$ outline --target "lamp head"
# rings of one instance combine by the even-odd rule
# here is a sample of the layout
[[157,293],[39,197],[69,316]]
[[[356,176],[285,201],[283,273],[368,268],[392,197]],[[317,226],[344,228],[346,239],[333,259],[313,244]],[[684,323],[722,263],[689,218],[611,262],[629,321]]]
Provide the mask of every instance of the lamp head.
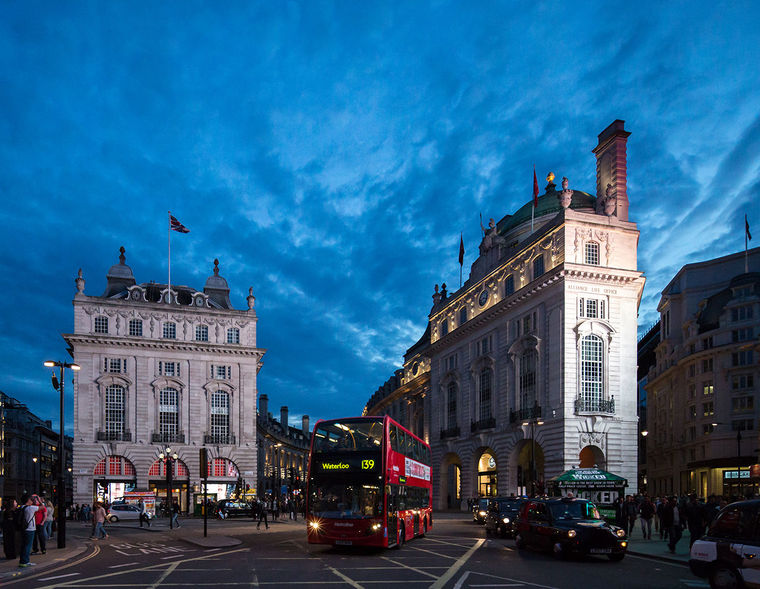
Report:
[[43,365],[46,367],[54,367],[56,363],[53,361],[44,361]]
[[645,437],[649,434],[648,430],[642,430],[641,433],[642,436]]
[[73,371],[77,371],[81,370],[81,366],[77,364],[71,364],[70,367]]

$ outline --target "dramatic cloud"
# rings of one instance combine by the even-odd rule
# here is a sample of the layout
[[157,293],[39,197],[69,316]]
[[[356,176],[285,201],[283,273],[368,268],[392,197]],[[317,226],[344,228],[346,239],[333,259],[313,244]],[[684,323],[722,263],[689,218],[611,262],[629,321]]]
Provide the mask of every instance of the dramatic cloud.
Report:
[[66,356],[60,333],[72,330],[73,277],[82,266],[89,294],[99,294],[122,244],[138,281],[166,279],[166,210],[171,210],[192,232],[173,241],[172,281],[201,287],[218,256],[235,305],[242,309],[249,285],[257,298],[259,345],[268,349],[259,382],[273,409],[287,403],[295,423],[304,412],[315,418],[359,413],[370,394],[385,381],[425,328],[434,283],[458,284],[458,235],[465,236],[465,272],[477,254],[480,212],[485,219],[511,213],[531,198],[532,170],[569,177],[574,188],[593,192],[595,136],[615,118],[623,118],[631,134],[628,154],[630,214],[641,230],[639,260],[648,280],[640,311],[641,330],[655,321],[660,290],[683,264],[741,250],[745,212],[759,235],[760,103],[752,74],[757,56],[760,5],[749,1],[728,4],[671,2],[654,7],[623,2],[491,2],[469,6],[454,2],[353,4],[311,1],[282,3],[78,4],[11,2],[0,7],[0,222],[0,271],[7,300],[0,318],[0,388],[55,421],[58,406],[41,360]]

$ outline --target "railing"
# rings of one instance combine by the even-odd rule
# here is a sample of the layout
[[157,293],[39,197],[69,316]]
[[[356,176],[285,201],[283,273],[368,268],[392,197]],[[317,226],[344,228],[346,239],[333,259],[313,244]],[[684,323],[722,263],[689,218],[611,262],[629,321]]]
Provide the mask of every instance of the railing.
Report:
[[482,430],[491,428],[495,428],[496,424],[495,418],[491,417],[492,418],[483,419],[476,422],[471,422],[471,432],[474,432]]
[[210,444],[233,445],[236,443],[234,434],[206,434],[204,437],[204,444]]
[[525,407],[515,411],[510,411],[510,423],[515,423],[515,422],[533,419],[537,419],[542,417],[542,407],[536,404],[530,407]]
[[131,441],[132,437],[131,432],[110,432],[98,431],[96,437],[97,441]]
[[176,443],[185,444],[185,438],[184,433],[153,433],[151,437],[152,443]]
[[440,432],[440,439],[453,438],[459,437],[460,433],[460,428],[457,426],[446,429],[442,429]]
[[615,403],[614,396],[608,400],[600,399],[584,399],[580,398],[575,401],[575,414],[586,413],[592,413],[615,414]]

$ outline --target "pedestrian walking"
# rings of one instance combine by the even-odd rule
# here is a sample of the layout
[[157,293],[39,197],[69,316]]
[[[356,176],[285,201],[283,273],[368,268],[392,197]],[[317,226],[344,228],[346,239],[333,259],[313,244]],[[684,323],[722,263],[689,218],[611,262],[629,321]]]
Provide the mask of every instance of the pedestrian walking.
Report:
[[639,511],[642,531],[645,539],[651,539],[652,529],[652,520],[655,515],[656,509],[649,497],[645,495],[639,507]]
[[179,528],[180,524],[178,523],[178,519],[180,511],[179,504],[175,501],[172,505],[171,512],[172,522],[173,526]]
[[96,502],[94,505],[93,515],[94,531],[92,538],[97,540],[110,537],[105,530],[106,511],[100,502]]
[[144,522],[147,526],[149,529],[151,526],[150,519],[147,513],[145,504],[143,500],[139,499],[137,506],[139,511],[139,527],[142,528]]
[[627,535],[632,535],[638,514],[638,507],[632,495],[628,495],[623,507],[626,530]]
[[41,505],[35,503],[33,498],[37,497],[36,495],[30,496],[24,495],[21,499],[23,505],[19,508],[20,512],[15,519],[20,524],[22,535],[22,541],[20,553],[19,567],[23,568],[31,566],[36,563],[31,563],[30,556],[36,531],[35,514]]
[[2,521],[1,527],[3,536],[3,547],[5,558],[11,560],[16,558],[17,554],[17,544],[16,539],[17,533],[15,519],[16,513],[18,506],[15,499],[7,499],[3,504],[0,514]]
[[260,529],[260,525],[263,519],[266,529],[268,530],[267,507],[266,503],[262,499],[258,503],[258,518],[257,529]]
[[690,546],[704,534],[705,525],[704,510],[704,506],[698,503],[696,494],[691,494],[685,510],[686,520],[690,535]]
[[274,497],[273,500],[272,505],[272,509],[273,521],[275,521],[279,519],[279,514],[280,512],[279,507],[279,503],[277,497]]
[[662,524],[667,527],[669,537],[668,548],[671,553],[675,553],[675,549],[678,542],[682,536],[682,518],[678,504],[677,497],[674,496],[670,498],[663,512]]

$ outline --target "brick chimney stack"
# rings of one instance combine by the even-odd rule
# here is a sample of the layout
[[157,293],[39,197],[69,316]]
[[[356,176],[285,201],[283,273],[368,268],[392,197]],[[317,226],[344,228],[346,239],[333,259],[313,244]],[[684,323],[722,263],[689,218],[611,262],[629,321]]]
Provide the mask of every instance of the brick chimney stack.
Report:
[[302,430],[304,435],[307,436],[310,434],[310,429],[309,416],[307,415],[303,415],[302,418]]
[[283,429],[286,433],[289,431],[288,428],[289,427],[288,422],[288,413],[289,411],[287,406],[282,406],[280,410],[280,423]]
[[627,195],[627,167],[626,144],[630,133],[624,130],[624,121],[617,119],[598,135],[598,145],[592,150],[596,157],[596,176],[597,182],[596,193],[597,199],[605,197],[607,184],[612,184],[612,196],[617,197],[617,209],[616,213],[619,220],[628,221],[628,211],[629,203]]
[[259,414],[264,420],[268,419],[268,396],[265,394],[261,394],[259,398]]

